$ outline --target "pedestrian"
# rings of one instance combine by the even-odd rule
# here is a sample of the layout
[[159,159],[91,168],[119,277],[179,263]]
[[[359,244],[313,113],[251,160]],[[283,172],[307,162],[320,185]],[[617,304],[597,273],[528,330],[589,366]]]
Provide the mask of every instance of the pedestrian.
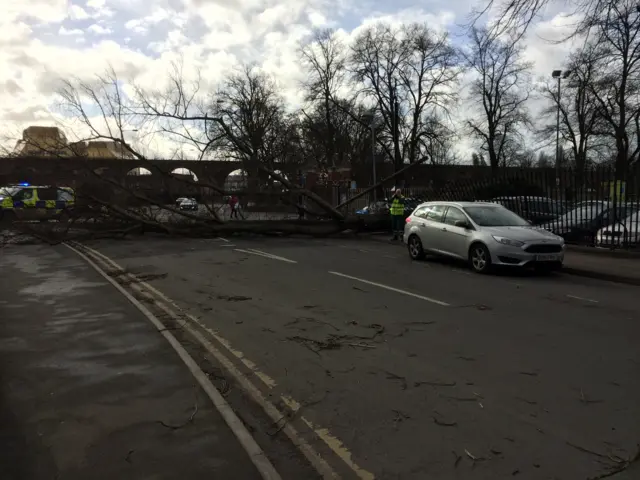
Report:
[[298,218],[299,220],[303,220],[305,215],[304,202],[304,196],[300,195],[298,198],[297,208],[298,212]]
[[391,240],[395,241],[402,238],[404,226],[403,227],[404,213],[404,204],[405,200],[401,193],[400,189],[396,189],[394,190],[390,209],[391,221],[391,225],[393,236]]
[[230,212],[230,219],[234,218],[239,219],[238,215],[239,207],[239,200],[237,196],[236,195],[232,195],[229,200]]

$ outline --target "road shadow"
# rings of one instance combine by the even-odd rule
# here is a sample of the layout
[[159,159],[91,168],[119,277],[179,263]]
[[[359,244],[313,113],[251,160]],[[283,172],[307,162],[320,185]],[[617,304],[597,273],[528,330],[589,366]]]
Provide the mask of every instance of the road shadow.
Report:
[[[519,268],[503,266],[493,266],[489,275],[501,277],[514,278],[559,278],[559,271],[551,271],[539,270],[532,267],[528,268]],[[475,274],[466,261],[452,258],[432,255],[428,255],[423,262],[467,271],[471,274]]]

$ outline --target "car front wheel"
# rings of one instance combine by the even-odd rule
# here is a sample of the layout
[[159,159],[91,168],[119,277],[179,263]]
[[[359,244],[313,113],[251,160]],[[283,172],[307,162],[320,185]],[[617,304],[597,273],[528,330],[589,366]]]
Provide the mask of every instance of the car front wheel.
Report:
[[469,254],[469,262],[471,267],[475,272],[480,273],[488,273],[491,268],[491,257],[490,253],[488,249],[485,245],[478,243],[471,246]]
[[413,260],[419,260],[423,259],[425,255],[423,247],[421,242],[418,236],[414,234],[409,237],[408,242],[408,249],[410,256]]

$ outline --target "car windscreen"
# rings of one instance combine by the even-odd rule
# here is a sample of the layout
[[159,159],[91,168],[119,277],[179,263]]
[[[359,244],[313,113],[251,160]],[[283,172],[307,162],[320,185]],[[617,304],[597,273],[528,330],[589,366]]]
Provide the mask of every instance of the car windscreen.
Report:
[[507,209],[499,206],[469,206],[469,207],[462,208],[477,225],[488,227],[509,226],[528,226],[529,222]]
[[578,222],[582,222],[591,220],[597,217],[601,213],[606,209],[605,205],[599,204],[588,205],[582,206],[568,212],[564,215],[558,218],[553,222],[563,223]]

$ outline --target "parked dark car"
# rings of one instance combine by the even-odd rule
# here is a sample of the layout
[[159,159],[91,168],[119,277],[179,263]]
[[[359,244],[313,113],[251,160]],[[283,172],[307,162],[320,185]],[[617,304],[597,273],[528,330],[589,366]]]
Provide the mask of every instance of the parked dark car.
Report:
[[[390,204],[390,199],[385,198],[373,203],[355,212],[361,219],[362,228],[368,230],[391,230]],[[408,217],[424,200],[416,197],[404,197],[404,218]]]
[[373,202],[367,206],[362,209],[356,211],[355,213],[358,215],[366,215],[385,214],[389,214],[390,204],[386,199],[382,201]]
[[550,221],[566,213],[568,209],[566,205],[561,202],[546,197],[524,196],[514,196],[510,197],[495,197],[492,201],[503,206],[536,225]]
[[183,199],[179,206],[180,211],[181,210],[188,211],[197,211],[198,209],[198,204],[196,200],[192,198],[187,198]]
[[623,220],[638,211],[637,205],[625,204],[616,205],[603,203],[592,203],[592,204],[580,206],[553,220],[542,225],[541,226],[557,235],[562,236],[566,242],[575,243],[594,242],[598,231],[612,224]]

